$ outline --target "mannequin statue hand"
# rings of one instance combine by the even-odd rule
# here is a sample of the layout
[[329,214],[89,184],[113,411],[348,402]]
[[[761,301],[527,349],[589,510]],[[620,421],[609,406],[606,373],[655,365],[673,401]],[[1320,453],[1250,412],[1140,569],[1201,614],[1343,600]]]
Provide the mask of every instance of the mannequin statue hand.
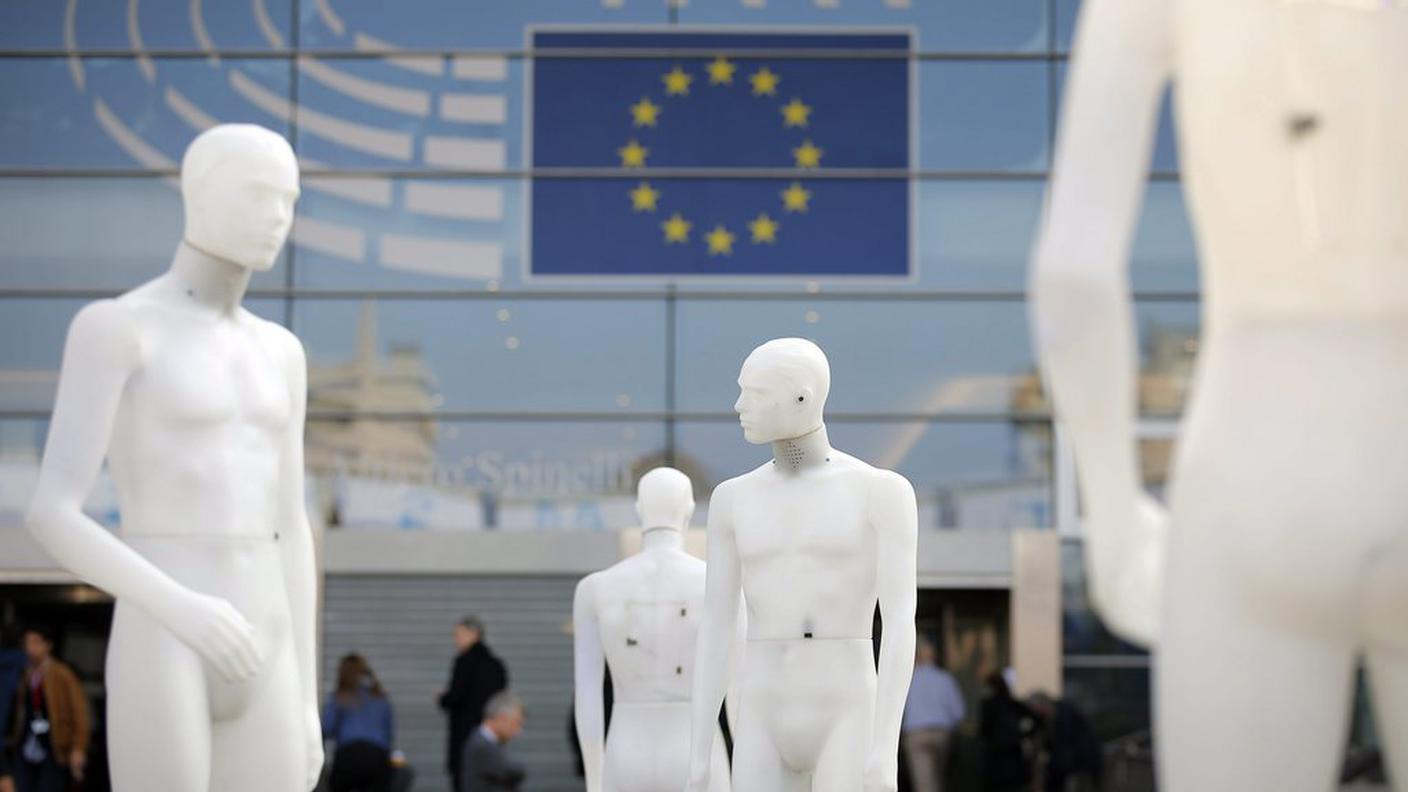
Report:
[[305,710],[304,722],[307,756],[307,775],[304,790],[314,790],[320,781],[325,760],[323,732],[320,715],[314,705]]
[[1141,491],[1118,509],[1109,511],[1109,517],[1097,518],[1093,514],[1087,518],[1087,557],[1092,604],[1110,630],[1125,640],[1150,649],[1155,645],[1159,629],[1166,546],[1170,517],[1166,507]]
[[866,764],[863,785],[863,792],[896,792],[898,786],[897,782],[898,766],[897,751],[892,751],[888,757],[883,751],[873,751]]
[[163,602],[157,617],[173,634],[210,664],[225,682],[238,682],[253,676],[263,664],[256,645],[254,629],[240,612],[224,599],[185,589],[181,595]]

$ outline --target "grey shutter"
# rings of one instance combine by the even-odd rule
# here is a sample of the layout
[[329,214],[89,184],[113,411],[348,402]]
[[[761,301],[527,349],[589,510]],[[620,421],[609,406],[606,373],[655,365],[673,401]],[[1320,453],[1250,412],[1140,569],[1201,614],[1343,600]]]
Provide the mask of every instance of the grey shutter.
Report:
[[392,699],[396,720],[396,747],[404,751],[416,774],[415,790],[448,790],[444,764],[447,721],[436,705],[436,697],[448,683],[453,658],[452,627],[466,613],[476,613],[486,621],[486,642],[508,666],[511,687],[523,700],[528,714],[524,732],[509,749],[530,768],[524,792],[579,792],[584,786],[575,775],[567,737],[567,720],[572,693],[572,642],[565,628],[570,621],[575,576],[508,576],[498,577],[329,575],[325,582],[322,655],[324,701],[335,682],[337,662],[344,653],[355,651],[366,657]]

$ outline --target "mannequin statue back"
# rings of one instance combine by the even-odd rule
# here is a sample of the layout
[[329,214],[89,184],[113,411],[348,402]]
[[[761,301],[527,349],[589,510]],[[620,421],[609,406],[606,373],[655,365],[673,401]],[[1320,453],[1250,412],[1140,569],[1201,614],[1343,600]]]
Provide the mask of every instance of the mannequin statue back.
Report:
[[[760,346],[746,359],[739,377],[740,397],[735,405],[746,440],[772,444],[774,460],[716,487],[710,504],[706,612],[695,676],[692,789],[702,789],[709,777],[703,735],[728,683],[735,682],[740,690],[739,723],[735,741],[733,784],[741,792],[842,792],[895,790],[899,726],[913,665],[917,514],[913,487],[899,475],[877,469],[830,446],[821,417],[830,386],[830,370],[822,350],[802,339],[779,339]],[[727,637],[733,633],[739,600],[747,604],[747,647],[742,668],[734,669],[727,656]],[[878,601],[884,625],[878,673],[870,634]]]
[[[115,299],[96,302],[79,311],[69,331],[48,443],[27,524],[54,559],[79,577],[115,595],[117,604],[107,661],[109,751],[116,792],[213,792],[255,789],[311,789],[322,767],[322,742],[316,702],[314,645],[316,574],[303,495],[302,439],[306,393],[306,364],[300,343],[286,329],[253,316],[239,305],[253,271],[271,266],[290,229],[298,187],[297,163],[286,140],[252,125],[222,125],[197,136],[183,160],[182,187],[188,229],[167,273]],[[119,539],[85,516],[81,507],[106,457],[123,515]]]
[[[683,551],[683,534],[695,509],[691,481],[677,469],[661,467],[645,473],[638,486],[637,511],[645,530],[643,552],[584,579],[578,586],[574,602],[576,689],[575,713],[589,792],[679,792],[688,776],[690,741],[690,701],[698,628],[702,619],[705,581],[704,563]],[[710,761],[715,772],[710,792],[728,792],[728,767],[721,734],[715,729]],[[603,749],[602,683],[605,666],[610,668],[614,695],[611,728]]]
[[[1159,649],[1155,682],[1160,788],[1178,792],[1258,789],[1315,792],[1336,786],[1356,661],[1367,660],[1383,748],[1401,789],[1408,768],[1408,495],[1400,476],[1408,462],[1408,365],[1408,147],[1408,95],[1397,76],[1408,73],[1408,5],[1395,0],[1089,0],[1082,9],[1058,147],[1048,220],[1034,254],[1033,287],[1037,333],[1057,412],[1073,441],[1085,508],[1086,554],[1094,603],[1113,630]],[[1198,367],[1176,455],[1167,512],[1143,493],[1135,441],[1135,344],[1128,284],[1128,252],[1144,184],[1160,95],[1174,85],[1183,180],[1202,259],[1203,321]]]

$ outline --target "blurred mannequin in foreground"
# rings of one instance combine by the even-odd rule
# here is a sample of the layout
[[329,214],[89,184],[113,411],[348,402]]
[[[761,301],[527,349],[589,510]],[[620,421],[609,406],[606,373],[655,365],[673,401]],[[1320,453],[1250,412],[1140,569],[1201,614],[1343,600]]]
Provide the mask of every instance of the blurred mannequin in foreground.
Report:
[[[167,272],[126,294],[83,307],[70,327],[45,455],[28,520],[29,529],[60,566],[117,598],[106,668],[111,775],[115,792],[203,792],[312,789],[324,759],[315,680],[316,579],[312,534],[305,511],[303,449],[307,362],[295,335],[240,306],[253,272],[271,269],[290,229],[299,188],[297,162],[285,139],[253,125],[219,125],[197,136],[182,160],[181,185],[186,215],[185,235]],[[119,536],[109,532],[81,510],[105,460],[116,486],[123,521]]]
[[[887,792],[896,789],[901,718],[913,668],[915,640],[917,509],[913,487],[901,475],[875,468],[830,446],[822,413],[830,385],[830,368],[822,351],[810,340],[774,339],[754,350],[742,365],[736,409],[747,441],[772,446],[774,460],[717,486],[709,508],[706,606],[694,682],[690,791],[704,792],[711,775],[713,724],[727,686],[736,676],[740,702],[733,760],[733,788],[739,792]],[[729,660],[741,597],[747,608],[747,644],[741,668]],[[872,643],[872,628],[877,601],[883,622],[878,674]]]
[[[1085,511],[1086,551],[1095,605],[1116,633],[1158,648],[1155,707],[1161,789],[1178,792],[1261,789],[1319,792],[1335,787],[1357,660],[1366,659],[1391,772],[1408,784],[1408,487],[1402,482],[1408,459],[1408,97],[1408,6],[1388,0],[1089,0],[1082,9],[1066,96],[1047,221],[1036,248],[1032,283],[1038,341],[1057,410],[1074,443]],[[1169,513],[1143,493],[1135,441],[1136,349],[1127,264],[1162,92],[1174,84],[1184,183],[1202,257],[1203,335],[1198,370],[1174,466]]]
[[[683,550],[684,534],[695,508],[692,483],[681,471],[660,467],[645,473],[638,486],[637,512],[644,532],[641,553],[585,578],[577,587],[573,609],[576,680],[575,712],[588,792],[679,792],[687,782],[690,744],[690,700],[697,635],[704,608],[705,564]],[[721,734],[715,728],[710,761],[710,792],[725,792],[729,789],[727,760]],[[614,693],[610,733],[606,738],[602,693],[605,668],[610,667]]]

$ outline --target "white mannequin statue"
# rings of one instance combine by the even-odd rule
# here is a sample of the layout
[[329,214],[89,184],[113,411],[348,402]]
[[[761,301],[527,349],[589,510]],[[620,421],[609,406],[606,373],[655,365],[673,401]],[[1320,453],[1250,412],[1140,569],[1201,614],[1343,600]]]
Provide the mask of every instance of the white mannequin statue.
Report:
[[[114,789],[120,792],[237,792],[311,789],[316,783],[323,759],[315,689],[316,579],[312,536],[304,506],[302,453],[306,371],[302,346],[288,330],[253,316],[240,305],[251,275],[272,266],[290,228],[299,191],[296,158],[283,137],[253,125],[221,125],[199,135],[185,152],[181,173],[186,229],[168,272],[117,298],[91,303],[78,313],[70,327],[44,460],[28,518],[29,529],[60,565],[118,600],[107,657],[109,752]],[[118,495],[123,524],[120,539],[84,515],[81,508],[106,458]]]
[[[642,553],[583,579],[576,589],[573,612],[575,651],[575,715],[588,792],[681,792],[688,778],[690,739],[690,699],[697,634],[704,610],[705,564],[683,550],[683,536],[695,508],[691,481],[678,470],[662,467],[646,472],[638,486],[637,512],[644,530]],[[728,764],[721,733],[714,727],[710,756],[711,792],[728,792]],[[609,663],[613,685],[613,714],[603,756],[604,723],[603,700],[604,670]]]
[[[1036,329],[1057,412],[1073,440],[1084,497],[1086,544],[1095,605],[1114,630],[1133,640],[1158,644],[1155,708],[1162,789],[1178,792],[1261,789],[1291,792],[1334,789],[1351,701],[1352,675],[1360,655],[1367,659],[1383,747],[1402,787],[1408,777],[1408,493],[1402,478],[1408,467],[1408,147],[1408,7],[1400,0],[1086,0],[1068,84],[1047,225],[1036,248],[1033,279]],[[1142,492],[1134,435],[1136,358],[1126,265],[1162,92],[1171,80],[1176,87],[1179,137],[1189,206],[1201,242],[1204,319],[1199,367],[1177,454],[1168,514]]]
[[[747,609],[747,646],[738,681],[739,709],[733,761],[733,787],[740,792],[879,792],[896,789],[899,726],[912,671],[915,642],[917,507],[912,486],[898,474],[877,469],[829,446],[822,410],[831,384],[828,362],[818,346],[803,339],[777,339],[754,349],[742,366],[736,408],[747,441],[772,444],[774,460],[716,487],[709,508],[706,608],[694,681],[690,792],[704,791],[710,776],[711,727],[734,671],[728,655],[741,594]],[[883,623],[878,675],[872,641],[872,624],[878,600]]]

